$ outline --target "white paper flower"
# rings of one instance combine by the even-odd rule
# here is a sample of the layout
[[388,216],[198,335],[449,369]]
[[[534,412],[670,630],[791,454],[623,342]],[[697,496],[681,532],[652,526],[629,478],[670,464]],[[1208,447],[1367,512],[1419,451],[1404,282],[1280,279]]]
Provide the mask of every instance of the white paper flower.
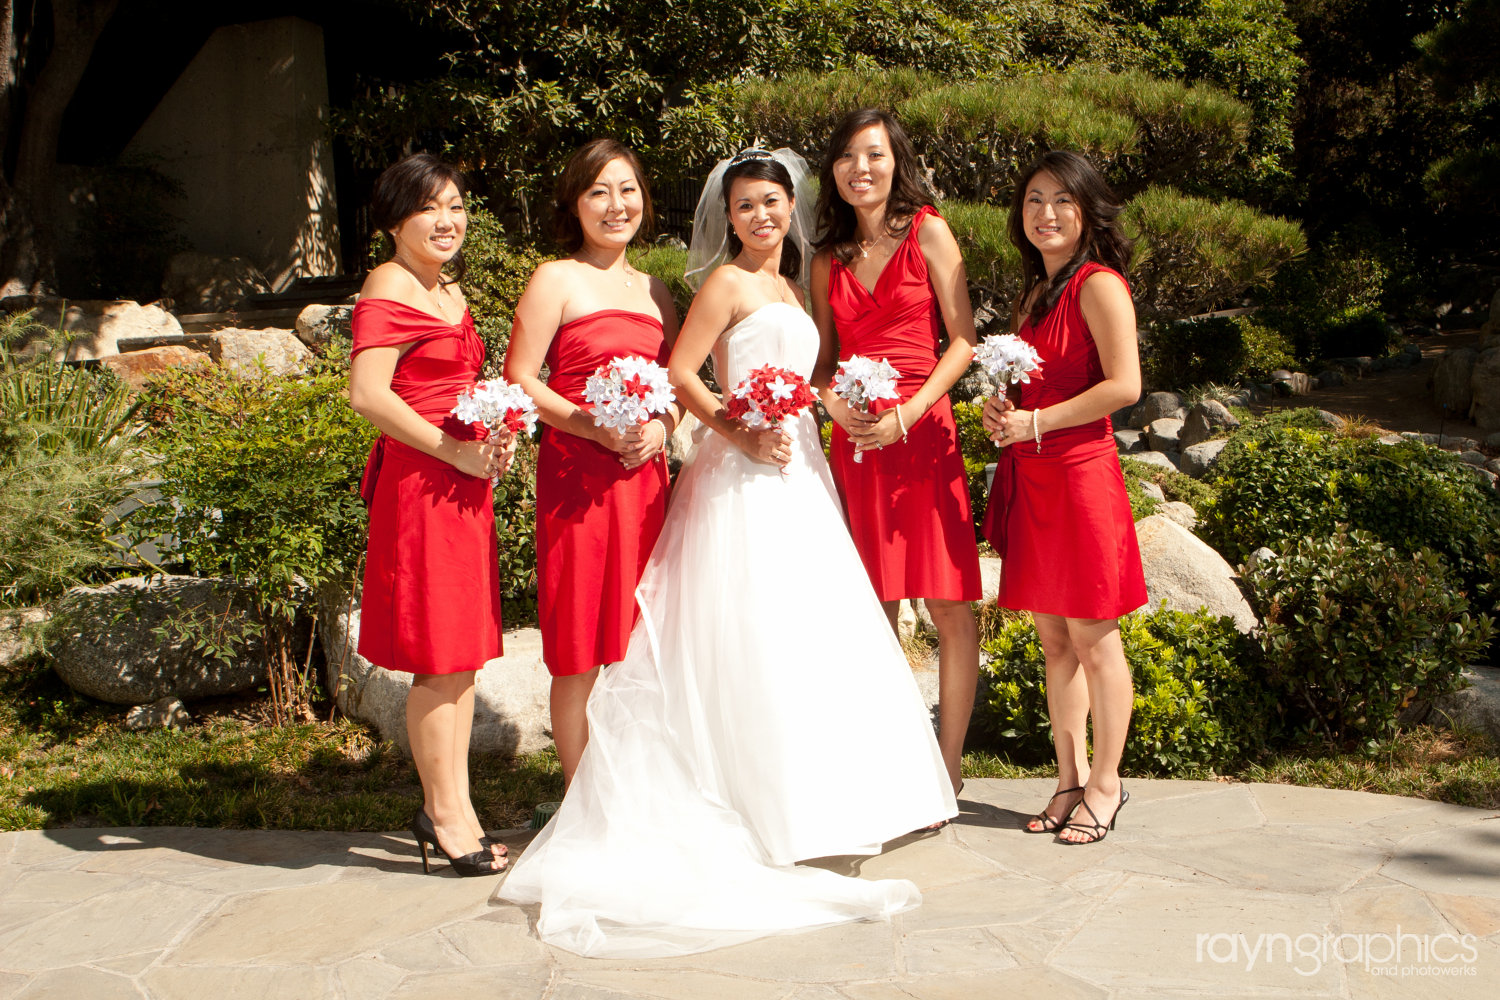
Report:
[[586,381],[584,399],[591,404],[595,424],[622,433],[649,420],[653,414],[663,413],[676,397],[665,370],[656,362],[637,356],[614,357],[608,364],[600,366]]
[[1002,389],[1019,382],[1030,382],[1029,373],[1041,369],[1040,355],[1031,344],[1018,336],[1008,333],[985,336],[975,351],[975,359],[988,374],[997,381]]
[[885,360],[876,361],[857,355],[853,355],[841,363],[835,374],[832,386],[834,392],[860,410],[868,411],[871,402],[880,399],[899,399],[899,393],[895,385],[900,373]]

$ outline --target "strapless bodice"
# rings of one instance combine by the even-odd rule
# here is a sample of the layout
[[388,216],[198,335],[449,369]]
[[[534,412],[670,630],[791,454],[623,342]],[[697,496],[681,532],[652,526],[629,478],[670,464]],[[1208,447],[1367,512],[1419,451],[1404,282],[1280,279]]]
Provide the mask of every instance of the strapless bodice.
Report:
[[803,309],[790,303],[774,302],[760,307],[725,332],[719,339],[712,351],[715,376],[722,390],[728,392],[740,383],[754,369],[768,364],[793,370],[805,378],[810,378],[818,356],[819,336],[815,323]]

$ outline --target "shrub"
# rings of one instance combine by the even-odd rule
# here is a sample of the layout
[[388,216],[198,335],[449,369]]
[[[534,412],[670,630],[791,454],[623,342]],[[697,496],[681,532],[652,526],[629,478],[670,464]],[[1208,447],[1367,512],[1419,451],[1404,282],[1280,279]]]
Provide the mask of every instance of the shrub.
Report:
[[679,320],[685,317],[695,294],[684,278],[686,268],[687,252],[685,248],[667,243],[660,243],[643,250],[631,251],[631,263],[636,269],[662,280],[671,291]]
[[[1149,482],[1161,488],[1166,501],[1188,503],[1201,518],[1211,505],[1216,493],[1214,488],[1183,473],[1149,464],[1121,455],[1120,459],[1127,483],[1127,493],[1132,487],[1132,483]],[[1142,493],[1142,497],[1149,503],[1150,507],[1136,514],[1136,520],[1155,512],[1156,501]],[[1131,507],[1135,508],[1135,502],[1133,498]]]
[[1149,326],[1142,349],[1143,378],[1148,389],[1177,390],[1213,383],[1234,385],[1267,379],[1270,371],[1294,365],[1289,343],[1277,333],[1243,316],[1155,322]]
[[954,402],[953,407],[960,448],[963,458],[976,533],[987,509],[988,489],[986,482],[986,465],[1000,460],[1000,450],[989,438],[982,425],[982,402]]
[[481,378],[492,378],[500,375],[516,303],[525,289],[531,274],[544,258],[532,248],[508,243],[497,217],[476,203],[470,209],[463,249],[468,269],[464,290],[477,330],[485,344],[486,359]]
[[1298,359],[1311,360],[1322,357],[1382,355],[1393,345],[1393,332],[1381,311],[1388,271],[1379,252],[1359,237],[1338,234],[1327,239],[1305,257],[1282,266],[1257,297],[1261,305],[1260,319],[1289,339]]
[[[1161,607],[1146,613],[1130,614],[1121,619],[1121,636],[1135,689],[1131,727],[1124,754],[1124,767],[1136,772],[1173,775],[1202,774],[1235,761],[1259,741],[1268,705],[1254,685],[1255,648],[1236,631],[1231,620],[1202,611],[1188,615]],[[1013,618],[1002,624],[996,636],[983,646],[990,659],[981,672],[981,693],[976,705],[975,725],[998,749],[1020,763],[1040,763],[1054,758],[1046,704],[1045,659],[1033,625],[1025,618]]]
[[[324,370],[300,378],[263,374],[243,378],[218,367],[172,371],[151,386],[146,396],[150,419],[145,443],[159,456],[162,501],[137,509],[124,524],[137,541],[168,536],[177,540],[173,556],[201,575],[229,577],[247,586],[254,597],[258,620],[245,628],[263,632],[274,701],[281,718],[306,706],[311,678],[299,675],[291,647],[292,623],[306,589],[330,583],[352,586],[363,554],[367,519],[357,486],[375,430],[347,405],[344,375]],[[186,614],[175,625],[186,635],[205,625]]]
[[511,469],[494,488],[494,505],[498,550],[500,587],[507,617],[528,617],[535,613],[537,598],[535,531],[536,503],[536,443],[529,438],[522,438]]
[[1133,520],[1138,521],[1155,514],[1158,506],[1158,501],[1143,490],[1142,486],[1143,482],[1154,482],[1154,474],[1160,470],[1155,467],[1122,455],[1120,459],[1127,494],[1131,507]]
[[1463,667],[1483,648],[1491,635],[1491,618],[1469,615],[1470,606],[1438,554],[1424,547],[1404,554],[1369,532],[1339,528],[1331,536],[1301,538],[1276,559],[1260,562],[1245,578],[1253,604],[1263,621],[1260,643],[1266,659],[1266,674],[1285,726],[1292,732],[1327,739],[1383,740],[1394,732],[1399,711],[1416,698],[1432,698],[1457,688]]

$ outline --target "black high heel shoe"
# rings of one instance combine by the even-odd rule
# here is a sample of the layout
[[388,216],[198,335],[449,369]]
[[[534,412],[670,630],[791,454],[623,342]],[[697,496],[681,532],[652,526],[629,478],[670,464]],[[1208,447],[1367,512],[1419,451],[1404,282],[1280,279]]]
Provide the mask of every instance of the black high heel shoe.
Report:
[[[1043,811],[1031,817],[1022,824],[1022,830],[1027,833],[1034,834],[1054,834],[1066,824],[1077,807],[1077,804],[1059,817],[1054,817],[1048,813],[1047,809],[1057,797],[1077,792],[1082,793],[1084,790],[1082,786],[1075,786],[1070,788],[1058,790],[1048,801]],[[1032,828],[1031,823],[1038,823],[1038,828]]]
[[427,849],[429,845],[446,859],[457,874],[463,877],[475,877],[502,873],[506,868],[506,859],[496,858],[487,846],[482,845],[481,850],[456,857],[449,855],[438,842],[434,825],[423,809],[419,808],[414,815],[409,829],[420,847],[425,874],[431,874]]
[[1085,801],[1080,800],[1080,805],[1094,821],[1090,823],[1070,821],[1064,825],[1063,829],[1070,829],[1086,835],[1089,839],[1081,840],[1069,840],[1058,837],[1060,842],[1074,846],[1101,842],[1110,830],[1114,829],[1119,812],[1129,799],[1129,793],[1121,787],[1120,798],[1108,824],[1100,823],[1098,817]]

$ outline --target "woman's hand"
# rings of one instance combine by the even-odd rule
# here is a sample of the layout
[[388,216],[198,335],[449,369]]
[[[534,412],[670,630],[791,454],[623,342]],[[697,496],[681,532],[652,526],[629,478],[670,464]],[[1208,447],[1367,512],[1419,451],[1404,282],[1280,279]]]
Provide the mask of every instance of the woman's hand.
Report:
[[[1014,444],[1034,441],[1036,437],[1036,411],[1019,409],[1007,399],[996,423],[996,427],[991,434],[991,440],[1003,448]],[[990,422],[987,418],[984,422],[986,430],[990,430]],[[986,417],[989,413],[987,404]]]
[[859,433],[864,433],[877,422],[878,417],[857,408],[850,406],[844,398],[830,391],[826,391],[820,394],[825,409],[837,425],[841,427],[852,437]]
[[[901,441],[904,437],[900,403],[875,415],[867,414],[860,414],[864,419],[863,425],[856,428],[848,428],[851,439],[857,452],[876,450]],[[905,427],[911,427],[909,421]]]
[[1000,439],[1004,434],[1003,418],[1006,413],[1015,409],[1014,403],[1004,395],[988,397],[983,404],[981,422],[984,429],[990,436],[991,441],[998,444]]
[[[502,447],[487,441],[461,441],[454,445],[454,457],[449,460],[452,465],[463,473],[478,478],[490,478],[500,474],[504,468],[508,468],[509,458],[504,456]],[[509,445],[510,453],[514,452],[515,444],[513,440]]]
[[492,432],[490,441],[497,449],[497,456],[499,461],[497,475],[502,477],[507,474],[513,462],[518,447],[518,436],[511,431],[500,431]]
[[628,470],[632,470],[653,460],[666,447],[667,435],[665,424],[660,418],[653,418],[645,423],[628,431],[622,435],[615,435],[620,446],[613,449],[619,455],[623,466]]
[[741,426],[732,437],[733,442],[753,460],[757,462],[785,468],[791,458],[791,438],[779,427],[755,429]]

